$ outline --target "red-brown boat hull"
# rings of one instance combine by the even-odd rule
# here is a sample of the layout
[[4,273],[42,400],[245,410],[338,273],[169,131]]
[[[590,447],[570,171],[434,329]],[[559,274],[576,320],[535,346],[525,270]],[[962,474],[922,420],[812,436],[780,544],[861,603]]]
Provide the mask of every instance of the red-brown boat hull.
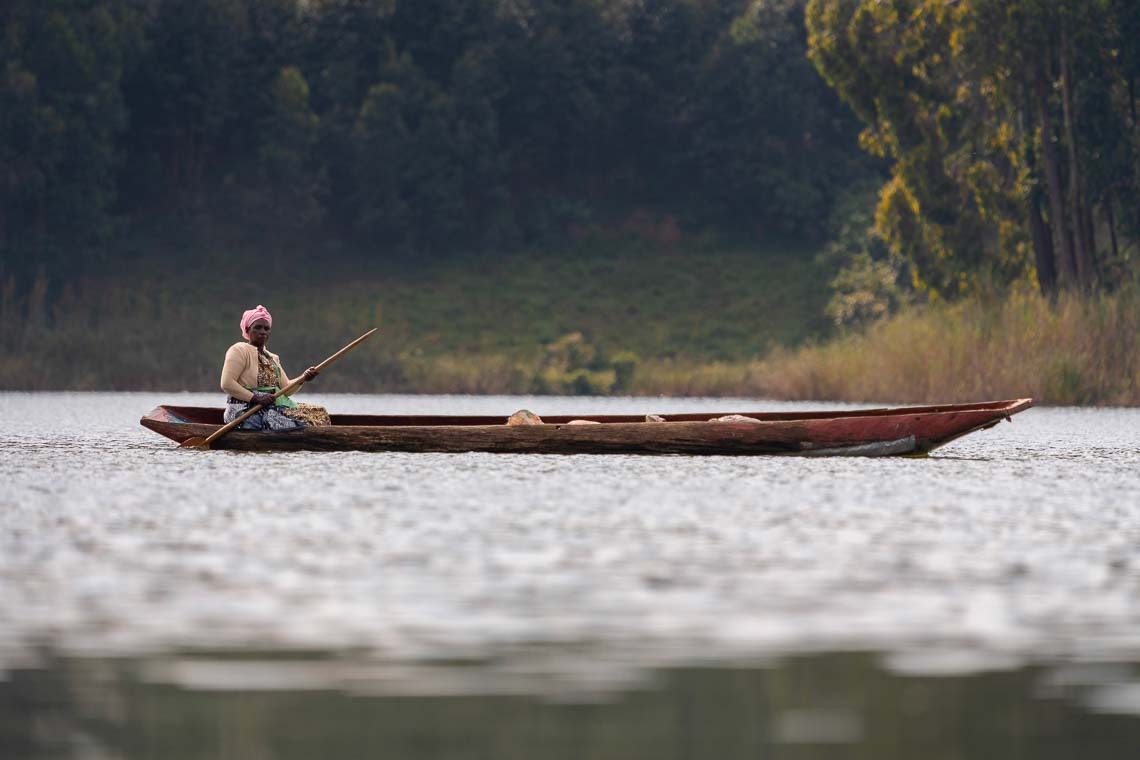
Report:
[[[293,450],[585,454],[663,454],[746,455],[771,454],[825,455],[921,455],[970,432],[991,427],[1032,405],[1031,398],[955,405],[845,411],[743,413],[760,422],[708,422],[725,413],[666,414],[666,422],[647,423],[641,415],[589,415],[581,417],[545,417],[542,425],[506,426],[506,416],[400,416],[332,415],[333,424],[283,432],[232,431],[212,443],[210,448],[251,451]],[[211,435],[222,423],[223,410],[217,408],[160,406],[141,418],[141,424],[177,442]],[[572,419],[589,419],[603,424],[568,425]]]

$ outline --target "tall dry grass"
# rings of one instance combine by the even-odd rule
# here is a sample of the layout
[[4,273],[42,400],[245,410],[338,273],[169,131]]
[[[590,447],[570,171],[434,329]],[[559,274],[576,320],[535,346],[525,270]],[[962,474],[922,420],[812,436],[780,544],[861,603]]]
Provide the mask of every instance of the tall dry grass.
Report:
[[865,333],[844,335],[826,344],[791,350],[779,349],[764,359],[746,363],[696,366],[648,365],[636,384],[638,392],[693,395],[756,395],[793,400],[885,401],[902,403],[947,402],[1030,396],[1044,404],[1140,405],[1140,300],[1134,290],[1088,298],[1064,296],[1054,303],[1034,293],[1016,293],[1000,301],[976,301],[915,307],[870,327]]

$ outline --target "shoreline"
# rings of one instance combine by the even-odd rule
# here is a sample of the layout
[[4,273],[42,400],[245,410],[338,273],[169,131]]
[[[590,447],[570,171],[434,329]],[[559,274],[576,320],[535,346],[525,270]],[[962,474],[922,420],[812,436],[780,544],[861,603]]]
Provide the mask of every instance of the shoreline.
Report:
[[[913,306],[857,332],[842,333],[827,341],[793,348],[776,346],[757,358],[719,361],[700,358],[643,358],[633,351],[603,352],[579,333],[509,351],[423,354],[398,346],[365,347],[353,361],[317,381],[316,392],[369,394],[739,398],[868,404],[891,398],[889,405],[934,404],[1031,397],[1042,406],[1105,407],[1140,407],[1140,296],[1131,288],[1112,294],[1089,297],[1062,296],[1054,303],[1034,293],[1018,292],[1000,300],[977,300]],[[214,393],[223,339],[207,335],[185,336],[178,363],[167,361],[165,349],[143,343],[138,333],[110,328],[88,332],[68,327],[0,345],[0,390],[33,391],[181,392],[188,387]],[[281,341],[280,352],[294,368],[303,363],[288,358],[319,354],[320,342],[311,332]]]

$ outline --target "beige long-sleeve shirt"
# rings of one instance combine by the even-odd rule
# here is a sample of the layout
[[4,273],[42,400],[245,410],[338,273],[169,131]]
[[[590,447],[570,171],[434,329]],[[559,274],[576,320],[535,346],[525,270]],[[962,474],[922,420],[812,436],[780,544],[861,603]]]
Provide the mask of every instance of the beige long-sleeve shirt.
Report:
[[[221,376],[221,389],[231,397],[248,402],[253,396],[253,392],[244,386],[256,387],[258,371],[258,349],[250,343],[239,342],[234,344],[227,350]],[[280,387],[285,389],[294,381],[286,375],[278,355],[265,351],[276,363],[281,372]]]

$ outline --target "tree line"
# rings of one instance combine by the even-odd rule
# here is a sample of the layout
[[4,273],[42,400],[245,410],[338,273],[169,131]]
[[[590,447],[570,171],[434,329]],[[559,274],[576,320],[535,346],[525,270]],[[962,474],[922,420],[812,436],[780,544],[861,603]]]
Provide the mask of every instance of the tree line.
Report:
[[437,255],[451,251],[518,247],[616,223],[640,209],[676,218],[685,229],[769,234],[816,233],[842,188],[869,170],[854,140],[859,123],[807,60],[803,0],[103,0],[7,0],[0,13],[0,272],[80,272],[126,234],[147,225],[232,232],[265,241],[315,236],[347,242],[362,255]]
[[1123,0],[809,0],[806,15],[811,60],[866,125],[860,141],[871,152],[891,161],[890,177],[880,191],[874,220],[876,233],[910,272],[913,284],[928,295],[950,297],[1004,289],[1020,279],[1034,280],[1044,294],[1111,288],[1135,276],[1140,225],[1140,129],[1137,118],[1137,80],[1140,75],[1140,3]]

